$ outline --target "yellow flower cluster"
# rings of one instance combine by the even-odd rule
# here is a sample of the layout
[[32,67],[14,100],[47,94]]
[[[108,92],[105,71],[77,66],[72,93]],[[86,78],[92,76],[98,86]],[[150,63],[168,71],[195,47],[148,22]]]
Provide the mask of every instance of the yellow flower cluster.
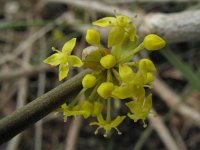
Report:
[[[143,41],[139,44],[139,41],[136,35],[136,29],[132,24],[132,19],[122,15],[118,15],[115,17],[106,17],[92,23],[94,25],[104,27],[111,26],[110,30],[108,33],[108,44],[107,48],[101,44],[100,33],[93,29],[88,29],[86,35],[86,41],[91,44],[94,50],[85,57],[84,60],[80,60],[77,56],[70,55],[75,45],[76,41],[75,38],[67,42],[63,47],[61,51],[51,48],[58,53],[55,53],[43,61],[46,63],[55,66],[60,65],[59,74],[59,80],[66,78],[69,70],[69,65],[76,67],[80,67],[84,65],[92,70],[92,74],[88,74],[83,78],[82,83],[83,88],[70,104],[63,104],[63,105],[55,111],[62,112],[64,116],[64,121],[66,121],[68,116],[82,116],[85,118],[92,117],[97,118],[97,122],[92,122],[89,124],[99,126],[94,133],[97,134],[99,129],[103,128],[105,131],[104,137],[108,135],[112,129],[117,130],[118,134],[122,134],[118,129],[118,127],[123,121],[127,117],[137,122],[138,120],[142,120],[144,124],[143,126],[146,127],[145,120],[149,114],[152,108],[152,94],[146,94],[147,88],[151,89],[152,88],[149,84],[154,80],[154,73],[156,72],[156,68],[151,60],[147,58],[143,58],[137,61],[132,61],[133,56],[143,49],[151,51],[158,50],[164,47],[166,43],[162,38],[155,34],[150,34],[145,37]],[[113,120],[114,114],[113,103],[117,100],[123,100],[121,103],[128,107],[129,111],[126,115],[117,115]],[[85,101],[79,101],[81,95],[85,96]],[[106,110],[106,116],[104,116],[105,112]]]

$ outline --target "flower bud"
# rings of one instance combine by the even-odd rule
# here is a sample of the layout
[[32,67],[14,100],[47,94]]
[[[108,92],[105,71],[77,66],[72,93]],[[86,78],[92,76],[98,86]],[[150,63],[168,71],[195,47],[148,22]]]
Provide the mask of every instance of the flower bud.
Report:
[[107,55],[101,58],[100,62],[102,66],[106,69],[109,69],[115,66],[116,64],[116,60],[114,56],[110,54],[108,55]]
[[141,70],[149,72],[155,72],[156,70],[156,68],[153,62],[150,60],[146,58],[144,58],[140,60],[139,63],[139,70]]
[[84,88],[92,88],[96,83],[96,77],[95,76],[91,74],[86,74],[88,75],[85,75],[82,81],[82,84]]
[[158,36],[159,35],[154,34],[150,34],[148,35],[144,38],[144,39],[143,43],[145,48],[148,50],[152,51],[162,49],[164,46],[165,48],[166,43],[165,40]]
[[105,82],[103,83],[98,87],[97,92],[99,95],[105,99],[109,98],[111,95],[111,93],[114,89],[114,84],[111,82]]

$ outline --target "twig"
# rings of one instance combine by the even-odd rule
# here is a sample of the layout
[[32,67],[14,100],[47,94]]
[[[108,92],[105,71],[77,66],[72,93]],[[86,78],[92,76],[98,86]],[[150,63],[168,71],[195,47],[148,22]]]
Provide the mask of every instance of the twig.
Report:
[[148,138],[152,132],[153,131],[153,127],[151,125],[149,126],[148,127],[145,131],[144,130],[136,144],[134,146],[133,150],[141,150],[143,145]]
[[167,105],[185,117],[186,117],[194,122],[198,124],[200,124],[200,113],[197,111],[181,102],[181,100],[179,96],[173,91],[171,90],[169,86],[160,79],[157,77],[156,77],[154,82],[153,83],[153,90],[160,96],[162,100],[166,102]]
[[[17,107],[16,107],[17,109],[21,108],[25,105],[27,97],[28,80],[26,77],[22,77],[18,82],[18,90],[17,103]],[[18,146],[22,136],[22,133],[21,133],[18,135],[8,143],[7,150],[16,150]],[[27,63],[30,61],[31,51],[25,51],[24,55],[23,56],[23,60],[26,64]]]
[[127,10],[119,8],[120,7],[110,6],[105,4],[101,2],[97,1],[83,0],[85,1],[79,0],[72,0],[74,1],[68,0],[43,0],[40,5],[44,5],[49,2],[62,3],[66,3],[70,5],[86,9],[93,10],[98,11],[96,12],[101,12],[112,15],[114,14],[114,10],[116,10],[116,11],[124,14],[129,16],[130,17],[135,15],[131,12]]
[[138,2],[136,3],[141,2],[156,3],[160,3],[175,2],[188,2],[186,3],[190,2],[194,2],[195,1],[187,0],[104,0],[105,3],[112,4],[118,4],[131,3]]
[[46,71],[53,70],[53,68],[46,65],[39,65],[41,66],[36,66],[26,69],[18,69],[1,71],[0,76],[0,82],[3,81],[11,80],[21,77],[27,76],[31,76],[36,74],[40,72],[44,72]]
[[80,117],[75,117],[75,118],[72,123],[69,129],[68,135],[66,139],[66,141],[65,150],[75,150],[76,148],[76,143],[78,136],[79,132],[82,122],[82,118]]
[[[42,129],[43,121],[42,119],[36,123],[35,126],[35,148],[33,149],[38,150],[42,150]],[[37,97],[42,96],[40,95],[44,94],[45,90],[45,85],[46,77],[45,73],[41,72],[40,74],[39,72],[38,87]],[[40,47],[41,51],[40,56],[40,62],[38,63],[42,63],[42,60],[45,58],[46,54],[46,41],[44,36],[40,41]]]
[[178,132],[177,129],[176,129],[172,127],[171,126],[172,132],[173,132],[175,136],[174,136],[177,142],[177,143],[179,146],[181,150],[188,150],[186,146],[184,141],[183,140],[181,136]]
[[[2,89],[2,90],[0,94],[0,103],[1,101],[0,105],[0,109],[1,111],[3,107],[7,104],[10,99],[11,101],[11,99],[17,91],[16,86],[15,88],[15,83],[14,85],[10,83],[5,83],[1,86],[4,87],[6,87],[6,88],[7,89]],[[9,91],[9,95],[7,94]],[[7,87],[5,86],[9,86]]]
[[78,92],[81,88],[81,82],[84,75],[90,73],[91,71],[87,69],[57,87],[47,93],[36,99],[31,102],[25,106],[8,116],[0,120],[0,144],[8,140],[29,126],[32,125],[39,120],[57,108],[67,100],[65,99],[69,100],[71,96],[72,97],[74,93]]
[[[9,54],[4,56],[0,58],[0,65],[1,65],[7,62],[8,61],[10,61],[14,59],[21,54],[26,50],[27,51],[30,45],[31,45],[37,40],[42,37],[54,27],[55,23],[49,23],[49,24],[35,32],[31,35],[25,40],[19,44],[19,45],[14,51],[12,55]],[[66,17],[67,14],[65,13],[63,14],[55,20],[55,22],[59,22],[62,21],[63,17]]]
[[[179,149],[172,136],[170,133],[170,132],[165,125],[161,119],[158,115],[157,113],[156,116],[157,117],[155,117],[151,115],[149,117],[150,120],[152,125],[156,131],[157,133],[160,137],[165,145],[165,147],[169,150],[179,150]],[[156,113],[154,109],[153,113]]]

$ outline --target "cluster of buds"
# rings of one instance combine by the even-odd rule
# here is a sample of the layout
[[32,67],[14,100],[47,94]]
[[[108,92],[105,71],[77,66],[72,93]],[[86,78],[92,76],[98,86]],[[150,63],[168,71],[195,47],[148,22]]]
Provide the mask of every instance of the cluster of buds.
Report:
[[[85,49],[91,48],[95,50],[85,56],[83,60],[71,54],[76,42],[75,38],[67,42],[60,51],[53,48],[56,53],[44,60],[45,63],[55,66],[59,65],[59,81],[67,77],[69,69],[69,65],[76,67],[84,66],[91,69],[93,73],[85,75],[82,81],[83,88],[70,104],[64,104],[55,111],[63,113],[64,117],[64,121],[67,121],[67,117],[72,116],[82,116],[85,118],[94,117],[98,121],[89,123],[92,127],[94,125],[98,126],[95,132],[96,135],[99,129],[105,129],[104,137],[108,135],[113,128],[120,134],[118,127],[126,117],[132,119],[136,122],[139,120],[143,120],[143,126],[146,127],[145,120],[149,114],[152,108],[152,94],[146,94],[146,90],[151,88],[150,84],[154,79],[154,73],[156,72],[156,68],[151,60],[147,58],[143,58],[137,61],[132,61],[133,56],[143,49],[150,51],[158,50],[164,47],[166,43],[162,38],[155,34],[148,34],[141,43],[140,43],[136,34],[136,29],[132,24],[132,19],[122,15],[117,15],[114,17],[106,17],[92,23],[94,25],[104,27],[110,26],[110,30],[108,34],[108,48],[107,48],[101,44],[100,33],[93,29],[88,29],[86,35],[86,42],[92,45]],[[118,100],[121,100],[124,105],[130,110],[124,115],[114,113],[113,103]],[[82,94],[85,97],[83,101],[79,100]]]

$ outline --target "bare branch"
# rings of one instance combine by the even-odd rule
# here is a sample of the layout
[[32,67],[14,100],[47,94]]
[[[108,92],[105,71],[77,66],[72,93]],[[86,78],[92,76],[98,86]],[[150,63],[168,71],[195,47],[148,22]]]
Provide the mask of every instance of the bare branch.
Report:
[[156,117],[155,117],[151,115],[150,114],[148,118],[150,119],[152,125],[157,133],[160,137],[163,142],[168,150],[179,150],[179,148],[173,138],[170,132],[162,120],[155,111],[156,110],[152,110],[153,113],[156,114]]
[[186,117],[191,120],[198,124],[200,124],[200,113],[193,108],[186,105],[182,103],[180,97],[179,98],[175,92],[171,90],[170,89],[167,84],[162,81],[162,80],[157,77],[156,77],[154,82],[153,83],[153,90],[165,101],[168,106],[178,112],[185,117]]
[[0,120],[0,144],[10,139],[23,130],[29,126],[32,125],[39,120],[57,108],[66,101],[69,101],[70,97],[73,97],[73,93],[77,93],[80,90],[81,86],[81,81],[85,74],[89,73],[91,71],[87,69],[79,74],[68,80],[62,84],[50,91],[38,98],[34,100],[30,103],[15,112],[8,116]]
[[161,13],[153,14],[149,14],[145,16],[143,22],[141,22],[141,27],[140,25],[139,30],[140,34],[147,35],[145,34],[152,33],[157,33],[169,42],[173,43],[177,42],[188,41],[197,41],[199,40],[200,32],[199,28],[200,26],[200,10],[195,10],[197,11],[188,11],[177,13],[165,14]]
[[11,70],[1,71],[0,76],[0,82],[3,81],[8,80],[12,80],[16,78],[27,76],[30,76],[38,73],[43,72],[50,70],[54,69],[53,68],[46,65],[42,65],[40,66],[34,67],[27,69],[17,69]]

